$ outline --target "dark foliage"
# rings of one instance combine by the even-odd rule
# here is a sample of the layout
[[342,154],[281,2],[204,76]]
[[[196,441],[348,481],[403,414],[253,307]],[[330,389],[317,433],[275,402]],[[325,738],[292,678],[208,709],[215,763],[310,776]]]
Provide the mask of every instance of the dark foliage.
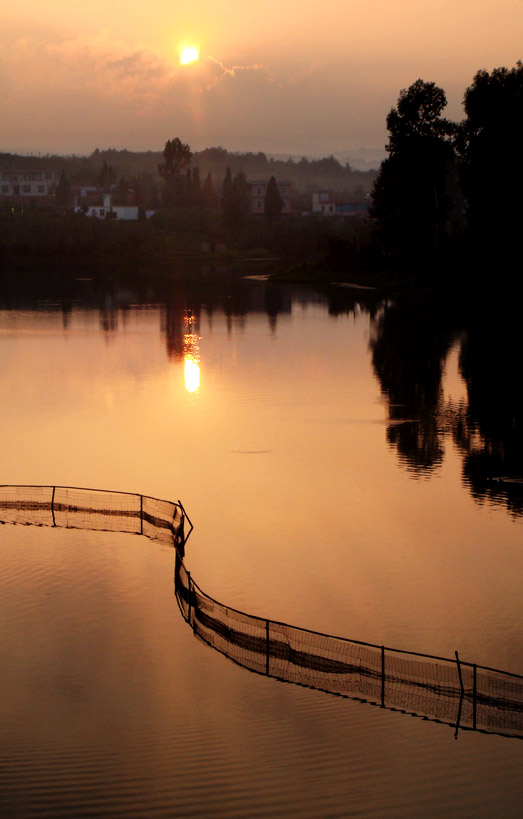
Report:
[[249,211],[249,187],[244,173],[239,171],[232,180],[229,167],[227,170],[222,187],[221,202],[220,200],[222,215],[223,225],[233,239],[238,236],[244,229],[246,225]]
[[230,167],[227,167],[224,178],[222,184],[220,196],[220,208],[223,214],[227,209],[230,205],[232,194],[232,175]]
[[486,257],[489,261],[513,259],[519,266],[522,260],[520,235],[523,218],[523,200],[521,193],[523,186],[523,64],[519,62],[513,69],[497,68],[490,73],[484,70],[477,73],[472,84],[465,92],[464,103],[466,118],[461,125],[458,143],[463,163],[462,175],[464,190],[468,205],[468,217],[472,243],[480,259]]
[[165,182],[164,195],[164,202],[166,206],[172,206],[173,204],[179,206],[184,204],[186,189],[182,175],[182,171],[188,167],[191,161],[192,153],[188,144],[182,143],[180,139],[177,137],[166,142],[163,153],[164,162],[158,165],[158,172]]
[[[520,366],[520,332],[519,305],[512,292],[501,289],[455,294],[450,298],[444,293],[404,294],[386,308],[376,323],[371,345],[373,366],[388,404],[389,414],[387,438],[406,470],[416,479],[435,471],[443,461],[446,437],[451,435],[463,459],[463,479],[475,499],[481,501],[487,497],[506,506],[515,514],[523,515],[523,397],[518,378]],[[459,346],[459,370],[466,387],[466,398],[457,403],[444,396],[443,376],[448,355],[454,345]]]
[[383,245],[386,250],[396,253],[403,262],[419,266],[435,258],[442,248],[448,233],[450,214],[455,204],[450,194],[452,178],[456,176],[456,158],[452,140],[456,130],[455,126],[440,115],[447,101],[443,90],[430,83],[418,80],[407,89],[401,91],[397,106],[386,116],[390,137],[387,147],[389,158],[384,161],[374,187],[371,215],[377,220]]
[[71,185],[64,172],[62,171],[59,181],[55,190],[55,197],[57,206],[66,208],[71,206],[72,202]]
[[283,207],[283,202],[274,176],[271,176],[267,188],[264,205],[265,220],[269,223],[280,220]]
[[[289,179],[297,195],[307,193],[305,201],[310,205],[310,191],[325,187],[337,192],[348,202],[359,187],[361,195],[370,192],[377,171],[361,171],[352,169],[348,164],[343,165],[333,157],[317,159],[309,158],[283,160],[260,153],[248,153],[230,152],[222,148],[209,148],[192,154],[191,167],[199,167],[202,180],[210,173],[215,180],[223,178],[226,168],[230,167],[233,176],[241,169],[248,178],[268,179],[272,175],[280,179]],[[161,151],[134,152],[127,150],[105,149],[97,149],[89,156],[59,156],[55,155],[37,156],[21,156],[0,152],[0,167],[17,169],[38,169],[65,172],[72,185],[98,185],[100,173],[104,162],[112,168],[115,175],[110,184],[123,177],[131,181],[140,177],[150,177],[156,184],[164,178],[159,174],[158,166],[166,161]]]
[[116,181],[117,176],[116,173],[111,165],[107,163],[104,158],[97,180],[100,188],[105,191],[109,191],[111,187]]
[[214,210],[217,206],[217,196],[213,185],[212,176],[210,172],[207,175],[202,191],[202,206],[210,210]]

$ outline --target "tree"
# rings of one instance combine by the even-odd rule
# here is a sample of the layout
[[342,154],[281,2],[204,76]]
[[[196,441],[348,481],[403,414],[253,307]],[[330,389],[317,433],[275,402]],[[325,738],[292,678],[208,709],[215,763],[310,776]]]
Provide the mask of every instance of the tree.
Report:
[[463,186],[468,208],[469,227],[473,244],[483,259],[484,254],[509,257],[515,253],[521,258],[519,235],[523,218],[523,204],[521,193],[523,182],[523,64],[519,61],[513,69],[497,68],[490,73],[484,70],[476,73],[472,85],[465,91],[464,102],[466,117],[460,128],[458,144],[463,162]]
[[231,235],[236,235],[242,231],[246,224],[249,211],[249,204],[250,200],[248,183],[244,173],[240,170],[232,180],[230,168],[228,166],[222,187],[220,202],[222,213],[222,217],[224,225]]
[[188,208],[193,205],[192,186],[192,173],[190,168],[187,168],[184,180],[183,191],[183,195],[181,203],[183,206]]
[[249,211],[249,202],[250,200],[248,183],[244,172],[239,170],[233,179],[232,186],[232,209],[231,213],[234,231],[241,231],[245,226]]
[[104,191],[109,191],[110,187],[116,182],[116,174],[112,166],[107,163],[104,158],[101,169],[98,175],[98,183],[100,188]]
[[396,108],[391,109],[386,120],[387,127],[390,133],[389,142],[386,149],[391,156],[400,155],[416,141],[427,141],[431,143],[435,140],[447,139],[455,134],[456,128],[455,124],[440,116],[447,103],[445,92],[433,83],[427,83],[419,79],[408,88],[401,91]]
[[271,176],[267,187],[264,205],[265,220],[269,223],[280,220],[283,207],[283,201],[274,176]]
[[230,167],[228,166],[226,170],[225,176],[222,185],[220,197],[220,207],[223,215],[229,209],[232,197],[232,176]]
[[386,249],[398,253],[403,260],[418,264],[433,258],[440,249],[442,238],[445,234],[453,202],[450,193],[450,179],[457,172],[453,142],[456,132],[456,125],[440,116],[447,102],[444,91],[431,83],[418,79],[412,86],[401,91],[397,106],[390,111],[386,121],[390,135],[387,150],[390,156],[382,163],[378,177],[374,184],[371,214],[377,221],[381,238]]
[[216,206],[217,198],[216,193],[214,189],[211,172],[210,171],[207,175],[202,191],[202,198],[203,206],[208,209],[213,210]]
[[158,194],[158,184],[151,174],[147,172],[142,172],[137,175],[130,178],[130,187],[133,192],[132,200],[132,204],[137,205],[142,205],[149,209],[156,209],[159,207]]
[[163,153],[164,161],[158,165],[158,170],[165,182],[166,189],[164,198],[167,204],[182,204],[181,200],[183,197],[183,181],[181,175],[183,170],[189,166],[192,158],[192,152],[188,144],[182,143],[180,139],[177,137],[166,142]]
[[60,178],[55,191],[56,204],[60,207],[70,207],[72,198],[70,182],[66,176],[64,171],[62,171]]
[[193,206],[198,207],[202,207],[202,193],[200,175],[199,168],[195,167],[192,172],[191,189],[191,201]]
[[114,192],[114,205],[120,205],[125,206],[129,204],[130,189],[130,185],[128,181],[123,177],[121,177],[117,186]]

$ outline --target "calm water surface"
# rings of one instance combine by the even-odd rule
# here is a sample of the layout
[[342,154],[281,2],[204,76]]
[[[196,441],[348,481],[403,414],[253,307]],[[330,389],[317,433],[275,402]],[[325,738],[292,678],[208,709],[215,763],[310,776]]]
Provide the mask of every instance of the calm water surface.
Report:
[[[515,478],[523,476],[517,335],[514,308],[500,296],[465,307],[432,297],[384,301],[373,293],[359,299],[342,287],[323,295],[247,281],[222,292],[176,288],[167,294],[93,290],[92,283],[81,281],[69,301],[5,298],[0,315],[0,408],[3,484],[92,486],[182,500],[195,526],[186,548],[186,563],[198,585],[221,602],[251,614],[357,640],[450,657],[523,674],[521,581],[523,530],[523,495]],[[516,739],[455,728],[250,674],[197,640],[181,617],[174,595],[173,548],[133,535],[4,525],[0,529],[0,716],[0,814],[8,816],[519,816],[523,743]]]

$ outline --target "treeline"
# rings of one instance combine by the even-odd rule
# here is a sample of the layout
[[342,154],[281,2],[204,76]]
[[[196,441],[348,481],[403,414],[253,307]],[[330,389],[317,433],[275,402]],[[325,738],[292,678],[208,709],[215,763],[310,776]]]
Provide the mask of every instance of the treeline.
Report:
[[[238,200],[232,197],[231,208],[209,210],[202,207],[160,209],[151,219],[134,221],[88,218],[83,213],[40,208],[17,210],[0,208],[0,275],[11,259],[37,257],[78,259],[101,256],[147,264],[171,264],[174,258],[180,261],[207,257],[221,261],[249,259],[278,259],[275,263],[279,275],[300,279],[329,280],[333,273],[341,281],[345,272],[359,265],[358,249],[370,245],[372,227],[369,220],[314,218],[295,215],[269,221],[263,217],[250,215],[244,210],[237,212]],[[353,249],[349,264],[346,251],[349,246]]]
[[447,101],[444,90],[420,79],[401,92],[396,106],[387,115],[387,127],[389,132],[388,157],[382,164],[373,189],[371,216],[375,219],[377,241],[386,260],[411,271],[419,277],[432,270],[438,273],[447,268],[490,271],[495,280],[520,280],[522,255],[520,235],[523,216],[523,200],[521,193],[523,178],[523,63],[519,62],[513,69],[497,68],[491,72],[479,71],[463,96],[465,118],[457,124],[442,116]]
[[[388,154],[370,186],[370,174],[354,171],[333,158],[281,162],[260,154],[232,154],[218,147],[195,153],[177,137],[167,141],[163,153],[134,154],[127,151],[96,151],[89,157],[0,157],[1,167],[43,167],[62,171],[57,193],[64,207],[71,199],[70,185],[89,184],[112,192],[116,204],[136,204],[159,211],[149,222],[112,228],[88,227],[72,221],[67,229],[42,227],[40,234],[44,244],[60,233],[58,244],[73,245],[83,252],[122,236],[134,251],[162,253],[169,249],[198,248],[204,242],[241,253],[259,250],[297,262],[299,276],[316,276],[342,281],[377,275],[376,281],[408,278],[462,281],[481,275],[508,282],[521,281],[522,250],[520,236],[523,219],[523,62],[513,67],[478,72],[464,94],[464,120],[456,123],[442,116],[447,102],[444,90],[420,79],[403,91],[387,116]],[[303,180],[313,188],[334,188],[333,180],[346,185],[365,178],[372,192],[371,219],[282,217],[278,192],[271,183],[272,201],[265,200],[265,219],[251,213],[247,179]],[[33,247],[37,233],[9,212],[0,215],[0,249],[8,252]],[[308,193],[302,203],[293,193],[292,206],[298,213],[311,207]],[[362,195],[364,188],[358,183],[346,197]]]
[[[223,258],[277,258],[282,261],[284,273],[292,264],[296,266],[298,278],[329,278],[321,264],[323,259],[336,257],[336,247],[359,246],[368,241],[370,227],[359,220],[340,220],[304,217],[300,211],[283,216],[283,200],[274,174],[267,180],[261,213],[253,213],[252,193],[245,173],[227,166],[222,177],[215,182],[210,170],[203,179],[190,146],[176,137],[167,141],[156,167],[156,178],[149,174],[128,182],[104,157],[98,166],[93,188],[111,193],[114,205],[141,205],[139,222],[115,222],[109,210],[104,220],[85,218],[90,198],[86,196],[80,213],[74,213],[72,184],[63,169],[56,189],[54,204],[46,209],[34,201],[28,206],[14,208],[6,201],[0,211],[0,253],[7,255],[79,256],[120,254],[124,257],[161,260],[171,258],[172,254],[198,256],[206,254]],[[146,207],[156,211],[151,218],[145,219]]]
[[[352,169],[348,163],[343,164],[333,156],[315,159],[304,157],[297,161],[291,158],[285,161],[271,157],[262,152],[246,153],[230,152],[220,147],[212,147],[192,154],[190,169],[197,170],[203,181],[210,173],[215,187],[219,189],[228,167],[234,177],[240,170],[250,180],[268,180],[271,176],[291,181],[300,208],[310,205],[310,192],[319,188],[325,188],[337,192],[348,199],[361,198],[370,191],[377,174],[376,170],[363,171]],[[0,152],[0,167],[4,169],[39,169],[56,170],[60,176],[62,172],[72,186],[98,186],[105,167],[111,168],[115,183],[127,185],[146,206],[160,198],[161,179],[157,169],[162,160],[162,151],[136,152],[112,149],[102,150],[96,149],[90,156],[23,156]]]

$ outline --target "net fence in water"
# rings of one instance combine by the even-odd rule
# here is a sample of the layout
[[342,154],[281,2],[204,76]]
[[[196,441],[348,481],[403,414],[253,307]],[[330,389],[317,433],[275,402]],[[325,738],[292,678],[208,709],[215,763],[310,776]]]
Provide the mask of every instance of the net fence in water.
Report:
[[182,615],[197,637],[238,664],[254,672],[299,685],[346,697],[362,700],[393,710],[398,710],[456,727],[523,738],[523,676],[449,659],[413,653],[336,637],[249,615],[226,606],[205,594],[192,579],[177,552],[175,572],[175,592]]
[[142,534],[152,539],[183,543],[185,514],[181,504],[130,493],[57,486],[24,486],[2,485],[0,489],[0,520],[5,523],[51,526]]
[[[523,738],[523,676],[464,662],[399,650],[323,634],[247,614],[221,604],[203,592],[192,579],[183,562],[184,545],[192,527],[182,504],[130,493],[52,486],[5,486],[0,486],[0,522],[133,533],[168,542],[175,547],[175,593],[182,615],[197,637],[238,664],[254,672],[280,680],[338,695],[366,701],[389,709],[403,711],[464,729],[470,729]],[[190,525],[189,533],[183,533],[186,519]]]

